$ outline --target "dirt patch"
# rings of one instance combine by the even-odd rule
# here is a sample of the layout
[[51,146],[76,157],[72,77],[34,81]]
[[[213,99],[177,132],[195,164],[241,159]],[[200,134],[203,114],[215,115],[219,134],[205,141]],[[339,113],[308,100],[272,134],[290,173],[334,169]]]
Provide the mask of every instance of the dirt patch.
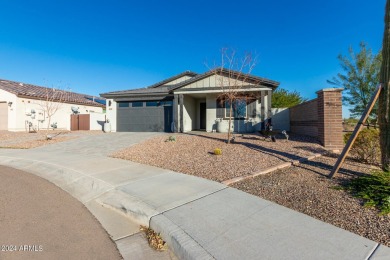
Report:
[[50,140],[46,140],[46,131],[43,131],[35,133],[20,132],[0,131],[0,148],[25,149],[33,148],[45,145],[61,142],[87,135],[91,135],[102,134],[102,131],[73,131],[75,132],[67,131],[49,131],[48,134],[54,138]]
[[249,179],[234,184],[231,186],[241,190],[287,207],[362,236],[388,246],[390,246],[390,215],[384,216],[379,215],[379,211],[373,208],[366,208],[362,206],[362,201],[353,197],[344,190],[337,190],[332,187],[348,182],[352,179],[362,174],[368,173],[373,169],[369,165],[357,163],[356,161],[347,160],[338,174],[335,178],[330,180],[326,176],[328,175],[336,161],[336,158],[325,156],[306,162],[295,167],[292,167],[268,174]]
[[[220,182],[236,177],[256,172],[281,163],[293,160],[297,160],[311,155],[314,153],[324,152],[322,146],[312,138],[295,135],[291,135],[288,142],[283,136],[279,136],[276,142],[273,142],[269,139],[265,139],[254,134],[243,135],[236,135],[233,144],[228,144],[225,142],[226,138],[226,134],[214,133],[195,134],[176,134],[176,141],[167,141],[169,135],[159,136],[117,152],[111,156],[124,159],[155,166]],[[215,148],[219,148],[223,151],[221,155],[214,155]]]

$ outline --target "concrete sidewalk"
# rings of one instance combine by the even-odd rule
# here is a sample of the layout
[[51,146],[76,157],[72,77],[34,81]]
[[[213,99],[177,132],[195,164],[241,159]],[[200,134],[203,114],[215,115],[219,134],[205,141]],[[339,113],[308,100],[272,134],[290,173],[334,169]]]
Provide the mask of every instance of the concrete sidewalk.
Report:
[[124,258],[131,258],[132,236],[135,231],[126,224],[129,218],[145,225],[150,225],[155,231],[160,232],[179,259],[390,259],[390,248],[357,235],[281,206],[215,182],[154,167],[107,157],[110,152],[130,145],[154,135],[149,133],[111,133],[106,135],[92,136],[29,150],[0,150],[0,164],[30,172],[49,180],[68,192],[87,206],[102,224],[113,238]]

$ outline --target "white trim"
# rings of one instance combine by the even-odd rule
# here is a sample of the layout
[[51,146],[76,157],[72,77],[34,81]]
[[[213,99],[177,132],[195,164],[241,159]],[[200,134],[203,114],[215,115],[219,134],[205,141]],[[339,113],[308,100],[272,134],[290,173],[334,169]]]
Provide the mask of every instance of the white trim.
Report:
[[[177,91],[179,92],[174,91],[174,94],[195,94],[212,93],[223,93],[224,91],[222,90],[202,90],[198,91]],[[267,90],[273,90],[270,88],[264,88],[256,89],[250,88],[252,89],[240,89],[239,92],[257,92]],[[226,91],[227,93],[228,91],[228,90]]]

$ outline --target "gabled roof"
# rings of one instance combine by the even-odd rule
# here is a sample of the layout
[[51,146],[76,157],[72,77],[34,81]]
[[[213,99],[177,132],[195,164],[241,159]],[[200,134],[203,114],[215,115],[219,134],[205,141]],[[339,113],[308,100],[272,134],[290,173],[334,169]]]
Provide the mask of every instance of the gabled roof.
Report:
[[172,86],[176,86],[174,85],[163,85],[165,84],[185,76],[194,77],[199,74],[190,71],[186,71],[181,73],[164,80],[144,88],[141,88],[126,90],[109,92],[100,94],[102,96],[108,98],[123,96],[126,96],[131,95],[129,96],[138,95],[147,95],[151,94],[156,95],[165,95],[169,94],[169,87]]
[[[48,88],[35,85],[0,79],[0,89],[16,95],[18,97],[28,98],[42,100],[46,100],[48,96],[53,101],[60,101],[66,103],[70,103],[75,104],[92,106],[99,107],[105,107],[105,104],[102,104],[104,100],[103,98],[97,98],[93,96],[89,95],[81,94],[73,92],[61,90],[53,88]],[[56,93],[61,93],[61,95],[56,95]],[[95,99],[100,101],[96,103]]]
[[273,90],[277,88],[278,87],[280,83],[275,81],[264,78],[259,77],[252,75],[246,75],[237,71],[229,70],[228,70],[224,68],[216,68],[218,69],[211,70],[206,72],[206,73],[198,75],[192,78],[182,82],[175,85],[170,86],[169,89],[170,91],[178,89],[190,84],[216,74],[220,75],[238,77],[245,77],[245,81],[258,85],[266,86],[272,88]]
[[181,73],[164,80],[149,86],[146,88],[156,88],[165,84],[171,81],[173,81],[180,78],[185,76],[194,77],[199,74],[190,71],[186,71]]
[[[192,83],[206,78],[215,74],[227,76],[239,77],[244,74],[235,71],[224,69],[220,69],[211,70],[203,74],[197,74],[193,72],[189,71],[184,72],[152,85],[145,88],[132,89],[128,90],[110,92],[99,94],[106,98],[134,98],[138,97],[140,98],[155,97],[173,94],[173,91],[181,88]],[[268,87],[274,90],[278,87],[280,83],[272,80],[251,75],[244,75],[246,83],[256,84],[250,87],[257,87],[261,86]],[[190,76],[191,78],[176,84],[168,85],[163,85],[180,78],[184,76]]]

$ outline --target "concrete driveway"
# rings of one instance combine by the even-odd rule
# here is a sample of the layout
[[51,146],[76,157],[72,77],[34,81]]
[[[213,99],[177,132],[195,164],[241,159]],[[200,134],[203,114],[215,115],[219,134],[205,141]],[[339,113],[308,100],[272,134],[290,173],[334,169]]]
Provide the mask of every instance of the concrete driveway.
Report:
[[107,156],[113,152],[130,146],[143,141],[154,136],[164,134],[162,133],[149,132],[131,133],[121,132],[119,133],[107,133],[99,135],[94,135],[86,136],[68,141],[64,142],[57,143],[52,145],[42,146],[34,149],[35,151],[40,152],[47,152],[49,153],[54,152],[58,152],[72,154],[82,154],[98,156]]
[[[82,202],[99,221],[114,241],[124,259],[177,259],[171,251],[158,252],[150,248],[144,234],[139,232],[140,223],[109,207],[98,202],[94,198],[98,193],[92,192],[92,197],[88,195],[91,190],[105,191],[100,184],[107,185],[106,190],[115,187],[103,180],[98,180],[93,174],[126,166],[122,169],[123,173],[130,171],[134,164],[119,160],[106,158],[111,152],[128,147],[160,133],[109,133],[101,135],[84,136],[80,138],[27,150],[9,149],[0,149],[0,165],[5,165],[31,173],[46,179],[55,184]],[[52,202],[71,214],[75,214],[75,211],[60,203],[54,197]],[[60,251],[62,247],[57,250],[52,248],[49,255],[58,258],[66,251]],[[86,259],[111,259],[112,257],[98,258],[95,253],[88,255],[86,251],[82,256]],[[29,259],[44,259],[48,254],[25,254],[21,256],[34,257]],[[0,240],[5,243],[10,236],[4,228]],[[20,216],[13,215],[16,224],[30,215]],[[3,256],[7,259],[14,259],[22,254],[8,254]],[[45,221],[36,221],[37,228],[46,228]],[[24,177],[40,181],[41,179],[32,175]],[[111,181],[120,183],[121,177],[117,178],[113,177]],[[62,240],[52,241],[52,244],[60,243]],[[82,225],[84,220],[80,219],[78,224]],[[45,250],[47,251],[50,246],[46,243]],[[19,185],[17,180],[12,185]],[[105,250],[102,244],[100,249]],[[101,177],[111,179],[109,176]],[[35,234],[30,234],[33,239]],[[45,188],[39,189],[39,191],[47,189]],[[64,218],[58,218],[59,222]],[[66,250],[66,242],[63,247]],[[109,254],[109,251],[101,256]],[[80,251],[75,250],[72,254]],[[9,170],[20,172],[14,169]],[[65,227],[66,223],[60,226]],[[78,241],[77,236],[73,237]]]

